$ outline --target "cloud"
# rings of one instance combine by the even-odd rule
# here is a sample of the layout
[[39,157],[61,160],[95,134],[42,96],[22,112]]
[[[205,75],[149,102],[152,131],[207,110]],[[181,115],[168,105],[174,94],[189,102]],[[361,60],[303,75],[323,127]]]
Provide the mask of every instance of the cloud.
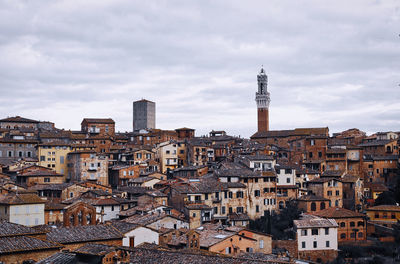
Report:
[[400,7],[398,1],[336,1],[328,4],[317,1],[157,1],[16,1],[0,1],[0,115],[5,116],[20,115],[36,119],[54,121],[57,127],[78,129],[83,117],[112,117],[117,123],[117,130],[130,131],[132,122],[132,101],[144,98],[155,101],[157,105],[157,126],[166,129],[189,126],[197,129],[197,134],[204,134],[213,129],[223,129],[234,135],[249,136],[256,131],[256,107],[254,98],[257,87],[256,75],[262,63],[267,70],[271,95],[270,123],[271,129],[285,129],[312,126],[328,126],[334,132],[356,127],[369,132],[388,130],[398,130],[400,114],[398,76],[400,68],[398,23],[400,19]]

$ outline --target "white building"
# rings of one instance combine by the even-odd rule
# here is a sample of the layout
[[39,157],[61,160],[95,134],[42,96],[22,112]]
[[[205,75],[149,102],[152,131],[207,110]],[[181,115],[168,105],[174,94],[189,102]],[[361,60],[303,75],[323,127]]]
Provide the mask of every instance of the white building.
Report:
[[314,216],[310,215],[305,215],[299,220],[294,220],[294,228],[296,232],[299,253],[301,254],[302,251],[332,250],[337,251],[338,247],[337,235],[338,227],[337,222],[333,219],[327,219]]
[[173,170],[177,168],[178,166],[178,150],[177,143],[172,141],[168,141],[159,144],[156,149],[156,155],[159,160],[161,167],[161,171],[162,173],[166,173],[168,169]]
[[294,167],[285,165],[276,165],[275,168],[277,175],[277,186],[291,186],[296,185],[296,171]]
[[135,247],[143,243],[159,244],[159,233],[152,229],[142,226],[135,224],[129,223],[122,221],[115,221],[111,223],[114,227],[124,235],[122,242],[122,246],[131,247]]
[[35,194],[29,193],[10,193],[0,198],[0,220],[5,220],[9,222],[28,226],[44,225],[44,219],[45,201]]

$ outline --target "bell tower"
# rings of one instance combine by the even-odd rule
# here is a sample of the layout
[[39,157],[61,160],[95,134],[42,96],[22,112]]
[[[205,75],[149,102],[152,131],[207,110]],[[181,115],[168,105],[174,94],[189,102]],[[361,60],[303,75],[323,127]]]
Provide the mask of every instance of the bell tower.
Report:
[[265,132],[269,131],[269,110],[270,98],[270,94],[267,90],[268,78],[263,68],[261,68],[260,72],[257,76],[258,86],[258,90],[256,93],[256,97],[255,99],[257,104],[258,120],[258,132]]

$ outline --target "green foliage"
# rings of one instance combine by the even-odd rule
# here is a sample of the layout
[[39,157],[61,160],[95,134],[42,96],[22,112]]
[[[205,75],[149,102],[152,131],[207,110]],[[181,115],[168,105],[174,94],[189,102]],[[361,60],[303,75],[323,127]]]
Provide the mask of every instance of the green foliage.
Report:
[[287,202],[287,204],[285,208],[281,210],[279,214],[266,212],[266,215],[253,221],[251,220],[249,225],[250,229],[256,230],[265,233],[270,234],[276,239],[295,239],[294,232],[290,230],[293,226],[293,220],[299,219],[301,212],[297,207],[297,203],[293,200]]
[[382,192],[375,201],[374,203],[375,207],[377,205],[396,205],[396,198],[394,193],[390,191],[384,191],[386,192]]

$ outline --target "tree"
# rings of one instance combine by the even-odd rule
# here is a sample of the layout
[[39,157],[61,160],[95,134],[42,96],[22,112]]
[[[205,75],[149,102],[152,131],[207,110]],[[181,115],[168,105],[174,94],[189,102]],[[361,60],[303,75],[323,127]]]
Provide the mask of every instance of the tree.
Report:
[[294,232],[290,230],[293,228],[293,220],[299,219],[301,212],[297,206],[297,201],[291,200],[286,203],[286,207],[281,210],[279,214],[275,213],[270,214],[268,211],[266,215],[253,221],[251,219],[249,227],[260,232],[270,234],[276,239],[295,239]]
[[381,193],[375,201],[374,203],[375,207],[377,205],[396,205],[396,200],[395,195],[393,192],[389,191],[385,191]]

